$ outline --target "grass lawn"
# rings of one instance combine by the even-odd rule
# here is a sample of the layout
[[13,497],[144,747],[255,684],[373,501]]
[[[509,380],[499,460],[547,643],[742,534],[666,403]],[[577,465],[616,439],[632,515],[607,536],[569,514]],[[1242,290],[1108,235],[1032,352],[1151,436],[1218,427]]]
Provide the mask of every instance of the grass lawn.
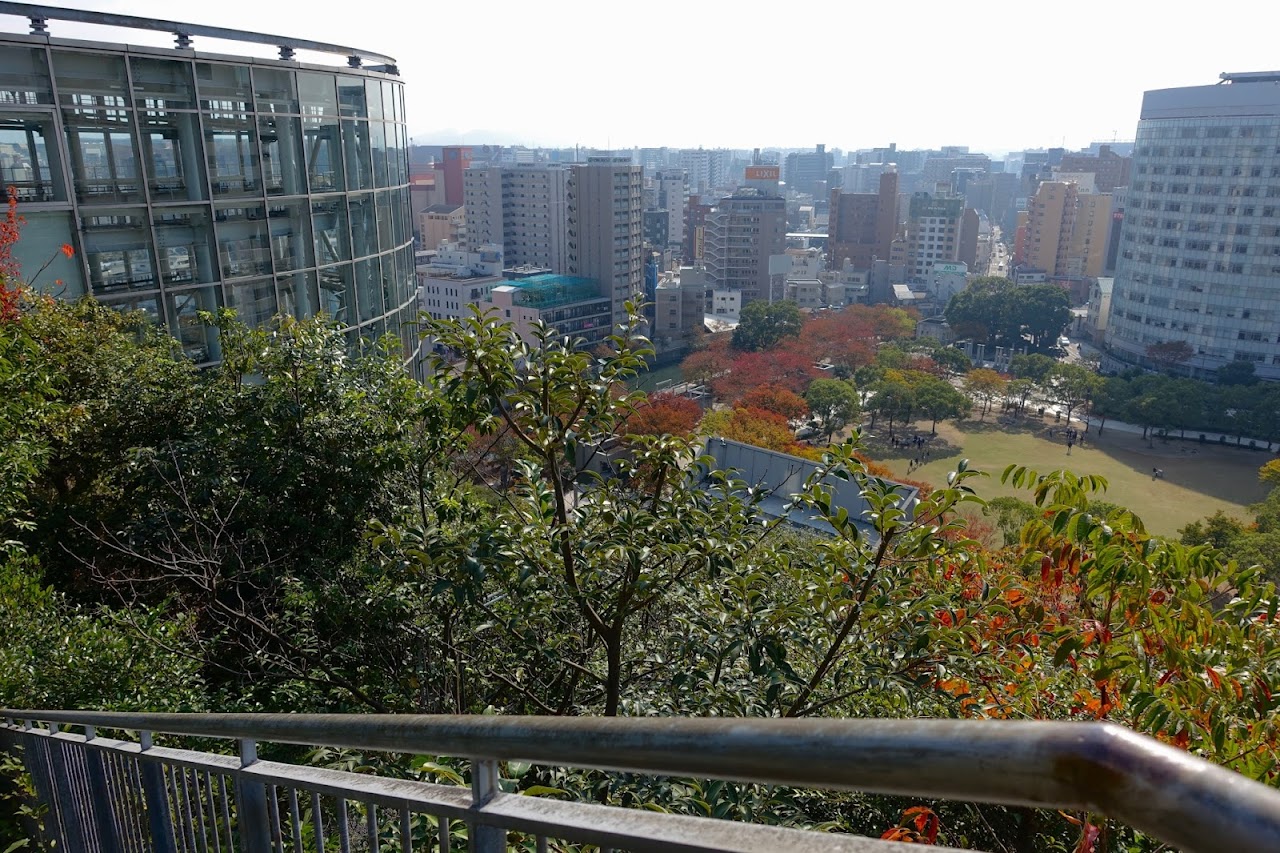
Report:
[[[971,482],[978,494],[987,498],[1008,495],[1029,499],[1030,495],[999,483],[1000,473],[1011,463],[1022,464],[1041,472],[1065,468],[1080,474],[1097,474],[1106,478],[1110,486],[1102,498],[1134,510],[1152,534],[1175,535],[1180,527],[1220,510],[1249,521],[1248,505],[1262,500],[1266,492],[1257,479],[1257,469],[1272,457],[1264,452],[1179,441],[1155,442],[1154,449],[1139,435],[1106,430],[1099,437],[1091,427],[1085,448],[1076,445],[1068,456],[1064,438],[1048,436],[1047,429],[1056,425],[1031,422],[1017,425],[997,424],[992,413],[985,424],[973,421],[939,423],[937,436],[930,441],[930,461],[908,474],[913,451],[890,448],[883,424],[879,422],[867,449],[872,457],[886,464],[897,475],[942,486],[960,458],[969,458],[970,467],[992,475]],[[914,423],[910,431],[928,437],[929,422]],[[1152,480],[1152,467],[1164,469],[1163,480]]]

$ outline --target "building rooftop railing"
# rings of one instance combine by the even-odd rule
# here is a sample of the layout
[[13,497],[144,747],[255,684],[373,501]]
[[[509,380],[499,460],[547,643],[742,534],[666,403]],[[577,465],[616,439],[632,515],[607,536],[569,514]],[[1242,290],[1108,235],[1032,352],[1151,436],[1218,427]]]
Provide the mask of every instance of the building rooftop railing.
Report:
[[[503,851],[518,832],[541,852],[551,839],[625,850],[872,851],[894,850],[879,840],[503,793],[499,762],[520,761],[553,766],[875,793],[1102,813],[1182,851],[1274,851],[1280,843],[1280,792],[1120,726],[1102,723],[921,720],[825,720],[250,714],[167,714],[5,710],[0,743],[21,753],[46,812],[45,828],[59,849],[104,851],[220,849],[302,851],[304,833],[314,849],[380,848],[449,850],[465,834],[472,851]],[[470,788],[377,777],[259,759],[258,742],[469,758]],[[155,745],[156,733],[238,740],[238,755],[223,755]],[[100,736],[99,731],[139,733],[137,742]]]
[[375,69],[397,75],[396,59],[379,53],[356,48],[292,37],[271,35],[241,30],[113,13],[13,2],[0,2],[0,14],[26,17],[30,22],[32,35],[49,36],[48,21],[65,21],[130,29],[170,32],[175,36],[177,49],[191,49],[193,37],[197,36],[249,43],[277,46],[282,60],[293,60],[295,51],[302,50],[345,56],[350,67],[361,67],[365,60],[383,63],[385,67]]

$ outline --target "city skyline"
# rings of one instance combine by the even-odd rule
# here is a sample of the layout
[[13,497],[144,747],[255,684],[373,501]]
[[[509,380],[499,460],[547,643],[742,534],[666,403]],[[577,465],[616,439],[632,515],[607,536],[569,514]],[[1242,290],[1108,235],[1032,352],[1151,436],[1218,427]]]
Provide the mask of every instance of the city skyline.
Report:
[[[1240,28],[1236,17],[1204,16],[1194,22],[1096,2],[1073,5],[1071,21],[1106,22],[1094,30],[1111,49],[1083,44],[1058,9],[991,6],[984,15],[962,14],[955,5],[920,3],[909,18],[888,9],[819,2],[783,19],[713,4],[649,3],[641,15],[607,14],[576,0],[549,8],[510,3],[434,7],[429,18],[346,15],[337,4],[251,4],[242,0],[191,8],[150,0],[66,0],[65,7],[177,20],[328,41],[396,56],[406,91],[409,130],[416,144],[489,144],[623,149],[641,146],[754,148],[803,148],[819,142],[845,150],[896,143],[903,149],[962,145],[992,154],[1054,145],[1076,150],[1096,141],[1132,140],[1144,90],[1215,83],[1223,71],[1268,70],[1275,62],[1266,27]],[[119,41],[111,29],[53,21],[54,37]],[[130,32],[129,42],[169,46],[172,36]],[[909,27],[926,22],[934,41],[912,40]],[[214,39],[196,38],[195,49],[215,53],[225,49]],[[6,30],[25,32],[25,19],[4,17]],[[777,70],[763,71],[772,52]],[[744,51],[762,54],[744,63]]]

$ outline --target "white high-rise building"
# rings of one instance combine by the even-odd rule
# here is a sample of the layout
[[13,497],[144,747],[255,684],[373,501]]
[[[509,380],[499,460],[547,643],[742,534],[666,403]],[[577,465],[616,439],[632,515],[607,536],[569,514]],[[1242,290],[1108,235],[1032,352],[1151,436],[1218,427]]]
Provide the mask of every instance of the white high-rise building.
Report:
[[464,173],[464,203],[467,213],[467,245],[473,247],[495,242],[503,247],[505,261],[510,266],[534,266],[562,273],[568,270],[567,249],[568,209],[567,198],[570,169],[557,165],[474,165]]
[[1148,345],[1185,340],[1194,353],[1182,367],[1193,376],[1210,377],[1217,368],[1235,361],[1251,362],[1258,377],[1280,381],[1280,72],[1223,75],[1222,84],[1145,92],[1138,128],[1106,339],[1108,366],[1152,365],[1145,355]]
[[655,177],[657,192],[657,208],[666,211],[668,216],[668,243],[675,245],[682,244],[684,239],[684,224],[686,201],[685,173],[679,169],[658,170]]
[[627,320],[626,301],[640,299],[643,293],[642,169],[627,156],[591,155],[586,164],[574,164],[571,169],[568,197],[569,218],[568,273],[594,280],[598,285],[600,294],[612,298],[612,318],[615,326]]

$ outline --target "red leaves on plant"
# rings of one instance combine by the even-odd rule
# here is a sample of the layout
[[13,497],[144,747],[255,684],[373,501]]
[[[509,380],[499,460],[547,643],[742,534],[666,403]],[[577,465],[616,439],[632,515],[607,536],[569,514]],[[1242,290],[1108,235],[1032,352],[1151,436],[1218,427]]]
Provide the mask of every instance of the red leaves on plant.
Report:
[[1047,585],[1049,583],[1052,566],[1052,561],[1049,556],[1045,555],[1041,561],[1041,582]]
[[1097,842],[1101,833],[1100,827],[1096,826],[1091,823],[1084,823],[1079,841],[1075,849],[1075,853],[1097,853]]
[[1154,590],[1149,597],[1149,602],[1154,605],[1164,605],[1168,599],[1168,595],[1162,590]]
[[1207,676],[1215,689],[1221,689],[1222,685],[1222,679],[1220,674],[1213,668],[1206,665],[1204,668]]
[[70,258],[74,257],[75,251],[73,247],[69,244],[61,244],[60,250],[65,257]]
[[914,817],[913,823],[917,833],[921,835],[927,844],[936,844],[940,823],[938,816],[929,808],[920,806],[907,809],[903,814],[903,818]]
[[940,820],[932,809],[922,806],[916,806],[907,809],[903,812],[900,824],[885,831],[881,836],[881,840],[936,845],[940,828]]

